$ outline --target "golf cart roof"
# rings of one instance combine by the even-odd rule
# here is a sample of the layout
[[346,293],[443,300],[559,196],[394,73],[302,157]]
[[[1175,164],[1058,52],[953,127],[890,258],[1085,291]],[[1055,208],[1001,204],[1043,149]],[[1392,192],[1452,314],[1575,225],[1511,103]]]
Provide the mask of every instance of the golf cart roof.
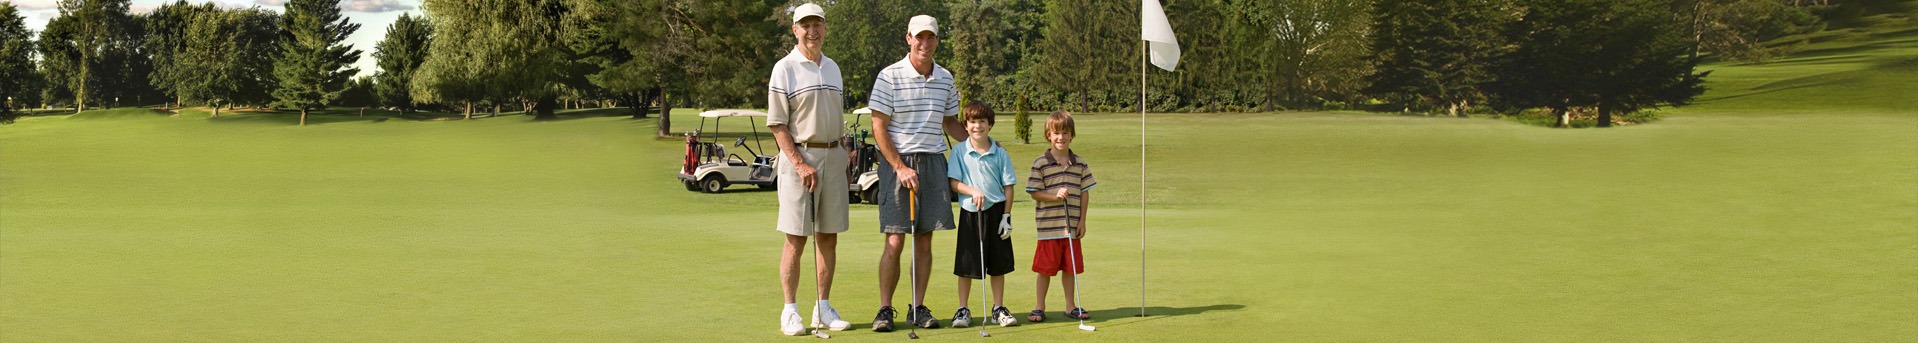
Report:
[[723,117],[738,117],[742,116],[765,117],[769,115],[764,112],[752,110],[734,109],[726,109],[724,110],[715,110],[705,111],[698,114],[699,116],[704,117],[716,118]]
[[863,107],[853,111],[852,113],[857,114],[861,114],[870,115],[872,111],[869,107]]

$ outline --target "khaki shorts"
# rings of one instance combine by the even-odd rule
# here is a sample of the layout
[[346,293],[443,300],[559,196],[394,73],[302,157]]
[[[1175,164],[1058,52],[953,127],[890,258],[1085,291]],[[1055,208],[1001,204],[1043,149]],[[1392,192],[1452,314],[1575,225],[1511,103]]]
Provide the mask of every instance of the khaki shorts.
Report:
[[816,233],[840,233],[848,230],[849,196],[849,185],[846,173],[848,153],[845,149],[798,147],[807,163],[817,170],[818,183],[813,192],[807,192],[797,174],[794,164],[783,158],[776,162],[778,211],[776,229],[790,235],[811,236]]

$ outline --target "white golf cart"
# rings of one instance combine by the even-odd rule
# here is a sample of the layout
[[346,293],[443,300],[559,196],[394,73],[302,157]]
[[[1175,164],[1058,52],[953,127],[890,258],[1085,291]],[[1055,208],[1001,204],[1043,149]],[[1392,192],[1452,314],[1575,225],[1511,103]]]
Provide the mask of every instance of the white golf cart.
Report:
[[[870,116],[871,112],[870,108],[861,108],[853,111],[854,116],[849,126],[847,141],[852,148],[850,159],[854,163],[848,168],[849,192],[850,202],[855,203],[861,202],[876,203],[873,189],[878,179],[876,165],[880,157],[876,146],[867,142],[871,131],[860,129],[863,122],[859,119],[861,115]],[[850,136],[857,133],[856,141]]]
[[[701,121],[700,128],[685,134],[687,149],[677,176],[687,190],[716,194],[732,184],[746,184],[755,185],[762,189],[772,189],[776,187],[776,175],[775,171],[776,155],[761,155],[764,150],[757,131],[758,124],[752,117],[767,117],[766,113],[755,110],[708,110],[699,114]],[[753,146],[746,146],[747,136],[738,137],[730,146],[745,149],[750,159],[729,151],[727,146],[719,144],[720,137],[717,133],[721,119],[729,117],[745,117],[753,127]],[[709,118],[713,123],[713,132],[703,131]],[[706,136],[710,136],[710,141],[702,141]]]

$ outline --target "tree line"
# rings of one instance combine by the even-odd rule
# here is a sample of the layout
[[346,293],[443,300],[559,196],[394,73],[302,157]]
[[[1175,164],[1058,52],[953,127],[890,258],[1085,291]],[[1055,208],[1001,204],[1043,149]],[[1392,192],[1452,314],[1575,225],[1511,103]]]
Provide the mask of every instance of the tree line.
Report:
[[[941,18],[943,38],[938,60],[955,74],[963,95],[1002,108],[1056,108],[1083,111],[1251,111],[1364,108],[1456,115],[1542,109],[1566,119],[1571,113],[1596,112],[1602,126],[1618,115],[1650,107],[1684,104],[1704,90],[1697,63],[1708,58],[1762,62],[1802,45],[1778,39],[1818,30],[1834,15],[1855,14],[1900,1],[1678,0],[1162,0],[1185,52],[1178,72],[1147,72],[1148,98],[1140,99],[1139,5],[1135,2],[1087,0],[950,0],[942,1],[818,0],[828,13],[825,52],[842,66],[849,104],[863,104],[874,74],[905,56],[904,22],[915,14]],[[301,112],[335,106],[368,106],[463,113],[516,110],[551,119],[558,108],[623,106],[639,119],[680,107],[762,107],[769,67],[792,47],[787,11],[804,0],[425,0],[422,16],[401,15],[371,53],[380,71],[358,80],[351,65],[368,54],[342,43],[361,26],[342,15],[337,0],[288,0],[280,12],[175,1],[142,14],[129,13],[129,0],[60,0],[59,13],[41,33],[28,32],[12,3],[0,4],[0,90],[10,101],[0,112],[35,105],[71,106],[77,110],[115,105],[206,106],[215,109],[248,106]],[[660,116],[660,134],[670,134],[669,117]]]

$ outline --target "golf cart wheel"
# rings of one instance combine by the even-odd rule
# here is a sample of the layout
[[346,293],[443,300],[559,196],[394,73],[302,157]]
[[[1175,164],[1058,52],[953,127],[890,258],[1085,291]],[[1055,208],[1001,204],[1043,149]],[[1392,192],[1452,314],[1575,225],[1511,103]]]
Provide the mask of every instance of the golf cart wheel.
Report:
[[726,184],[722,177],[717,174],[713,174],[702,179],[699,185],[702,191],[708,193],[718,193],[726,187]]
[[699,191],[700,189],[698,185],[694,182],[690,181],[682,181],[684,188],[688,191]]
[[849,192],[848,196],[849,204],[857,204],[863,201],[863,197],[862,192]]
[[768,190],[777,188],[777,179],[774,179],[769,182],[771,183],[761,184],[757,185],[759,189],[768,189]]
[[875,191],[872,189],[868,189],[863,191],[861,198],[868,203],[877,204],[877,201]]

